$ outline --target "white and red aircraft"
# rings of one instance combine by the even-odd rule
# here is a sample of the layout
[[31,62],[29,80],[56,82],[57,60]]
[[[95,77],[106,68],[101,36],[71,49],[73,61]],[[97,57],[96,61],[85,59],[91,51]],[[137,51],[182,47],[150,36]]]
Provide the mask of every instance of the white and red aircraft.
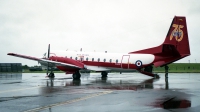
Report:
[[[180,59],[190,55],[190,52],[188,36],[186,21],[186,17],[175,16],[172,22],[166,37],[165,41],[159,46],[142,50],[127,53],[123,54],[119,53],[109,53],[87,52],[77,52],[65,51],[63,55],[59,55],[56,53],[50,53],[50,44],[49,46],[47,55],[49,56],[43,58],[39,58],[28,56],[12,53],[8,53],[8,55],[24,58],[32,60],[37,61],[43,65],[47,66],[47,68],[51,67],[50,68],[56,67],[61,70],[67,73],[73,73],[73,78],[76,79],[80,79],[80,75],[79,71],[81,70],[85,70],[101,72],[102,77],[107,77],[108,72],[112,71],[125,72],[131,72],[136,70],[143,74],[154,77],[157,75],[152,73],[152,66],[158,67],[167,66],[167,65]],[[54,74],[51,68],[51,72],[50,74],[49,72],[49,77],[54,77]],[[48,69],[47,70],[47,75],[48,73]]]

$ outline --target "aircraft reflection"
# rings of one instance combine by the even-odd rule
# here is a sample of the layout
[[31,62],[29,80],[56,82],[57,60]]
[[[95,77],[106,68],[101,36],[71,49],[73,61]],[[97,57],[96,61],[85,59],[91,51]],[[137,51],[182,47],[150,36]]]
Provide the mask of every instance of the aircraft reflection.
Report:
[[[90,81],[89,84],[86,84],[88,88],[97,89],[105,89],[122,90],[136,90],[146,88],[151,89],[155,88],[153,86],[153,82],[154,82],[160,79],[158,79],[150,78],[152,79],[138,80],[140,81],[136,80],[113,80],[113,79],[111,80],[107,78],[97,78],[97,79]],[[68,86],[73,86],[75,85],[82,86],[80,81],[73,80],[71,83],[65,85]]]
[[[146,88],[151,89],[155,88],[153,86],[153,82],[158,80],[159,79],[150,78],[152,79],[147,79],[140,82],[139,82],[135,80],[131,80],[127,81],[125,80],[113,81],[109,81],[105,79],[101,80],[98,80],[92,83],[96,83],[98,84],[97,86],[94,84],[95,85],[89,88],[107,89],[116,90],[135,90],[135,91]],[[99,84],[103,84],[101,85],[99,87]]]
[[[171,96],[166,96],[163,98],[157,99],[156,102],[153,103],[154,108],[155,107],[158,107],[166,109],[171,109],[186,108],[191,107],[191,101],[187,99],[187,97],[182,94],[180,96],[174,95],[176,96],[172,97],[173,95],[174,93],[175,95],[176,91],[172,91],[171,94],[172,96],[170,97]],[[169,88],[168,77],[165,77],[165,89],[170,91]],[[167,73],[164,75],[166,76],[169,74]]]
[[[143,89],[154,89],[154,82],[160,80],[158,79],[153,78],[149,79],[133,79],[135,80],[118,79],[114,80],[116,79],[102,78],[96,78],[93,80],[83,80],[85,79],[79,80],[73,80],[69,81],[69,80],[64,81],[66,80],[60,81],[64,83],[64,86],[68,87],[69,86],[81,86],[85,88],[98,89],[103,89],[120,90],[135,90],[135,91]],[[54,92],[52,91],[56,92],[56,90],[54,89],[60,89],[57,87],[58,88],[49,88],[51,87],[58,86],[56,85],[55,84],[55,80],[57,81],[56,79],[52,78],[48,78],[50,79],[46,81],[46,87],[44,87],[42,91],[45,93]],[[168,79],[166,79],[165,82],[165,89],[169,89],[168,83]]]
[[[165,89],[168,90],[169,88],[168,77],[165,77]],[[165,76],[168,76],[168,73],[165,73]]]
[[166,109],[171,109],[186,108],[191,107],[191,101],[186,98],[182,97],[184,98],[175,97],[169,98],[171,97],[164,97],[166,98],[162,98],[155,100],[157,101],[153,103],[154,108],[155,107],[158,107]]
[[54,85],[54,78],[49,78],[49,82],[47,79],[46,83],[47,87],[53,87]]
[[[154,78],[142,80],[141,79],[138,83],[138,80],[109,80],[106,78],[98,78],[96,79],[91,81],[91,80],[84,80],[84,81],[83,85],[81,82],[83,81],[79,80],[73,80],[64,82],[64,85],[67,86],[81,86],[91,89],[105,89],[122,90],[135,90],[145,89],[143,88],[153,89],[153,82],[154,82],[160,79],[154,79]],[[42,87],[41,90],[42,93],[47,94],[45,93],[50,93],[58,91],[61,91],[62,87],[61,89],[59,86],[55,88],[55,79],[53,78],[49,78],[46,82],[46,87]],[[84,82],[86,81],[86,83]]]
[[[73,86],[81,86],[81,80],[79,79],[77,80],[72,80],[72,82],[68,85]],[[66,85],[67,87],[67,84]]]

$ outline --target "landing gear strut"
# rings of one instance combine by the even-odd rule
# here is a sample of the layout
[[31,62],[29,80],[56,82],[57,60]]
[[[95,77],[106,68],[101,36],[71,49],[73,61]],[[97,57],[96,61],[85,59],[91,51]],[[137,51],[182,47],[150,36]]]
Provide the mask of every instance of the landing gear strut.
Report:
[[55,76],[53,72],[53,68],[51,66],[50,70],[52,71],[48,74],[48,67],[47,69],[47,73],[49,78],[54,78]]
[[49,73],[48,77],[53,78],[55,77],[54,73],[52,72],[50,73]]
[[101,72],[102,78],[103,78],[107,77],[108,73],[106,71],[102,71],[104,72]]
[[72,77],[74,77],[72,78],[77,80],[78,79],[79,80],[81,76],[82,75],[78,72],[80,71],[75,71],[77,72],[73,73]]
[[165,69],[165,78],[168,78],[168,72],[169,68],[166,64]]
[[164,88],[169,89],[168,78],[168,72],[169,68],[166,64],[165,69],[165,77],[166,87]]

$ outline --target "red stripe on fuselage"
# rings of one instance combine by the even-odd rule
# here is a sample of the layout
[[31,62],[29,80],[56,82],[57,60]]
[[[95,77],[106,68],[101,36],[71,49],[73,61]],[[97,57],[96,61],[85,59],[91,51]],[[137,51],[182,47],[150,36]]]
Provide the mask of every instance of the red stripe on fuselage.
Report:
[[[84,61],[74,60],[69,58],[63,57],[55,57],[53,56],[49,58],[51,60],[65,63],[75,65],[81,68],[79,69],[80,68],[75,68],[67,66],[57,66],[57,68],[63,71],[68,72],[74,72],[76,71],[84,68],[84,65],[89,66],[93,66],[106,67],[113,68],[132,69],[139,69],[135,64],[131,63],[126,63],[128,64],[122,63],[117,63],[109,62],[105,62],[89,61]],[[143,68],[144,67],[149,65],[143,65],[139,68]]]

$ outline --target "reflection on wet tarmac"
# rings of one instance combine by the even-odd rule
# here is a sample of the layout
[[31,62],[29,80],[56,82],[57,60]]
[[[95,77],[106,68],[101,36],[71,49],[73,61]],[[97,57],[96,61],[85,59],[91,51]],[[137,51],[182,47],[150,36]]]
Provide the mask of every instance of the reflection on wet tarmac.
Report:
[[22,73],[0,73],[0,83],[3,84],[14,84],[21,83],[22,77]]
[[93,81],[92,84],[93,82],[93,87],[92,85],[90,86],[89,87],[89,88],[98,89],[103,89],[118,90],[136,90],[134,91],[140,90],[145,88],[148,89],[153,89],[153,82],[154,82],[160,79],[158,79],[150,78],[152,79],[147,79],[141,82],[137,82],[133,80],[131,81],[129,80],[128,82],[123,80],[116,81],[114,82],[105,80],[107,79]]
[[15,79],[20,80],[22,79],[22,73],[0,73],[0,80],[17,80]]
[[165,73],[165,89],[168,90],[169,88],[168,77],[168,73]]
[[[120,80],[110,80],[107,78],[97,78],[94,80],[88,80],[88,83],[85,83],[81,84],[81,80],[76,80],[66,81],[65,84],[66,87],[75,86],[82,86],[86,89],[100,89],[119,90],[133,90],[135,91],[145,89],[154,89],[154,82],[159,81],[159,79],[152,78],[139,81],[137,79],[135,80],[130,80],[128,79],[124,80],[118,79]],[[154,102],[152,106],[167,109],[186,108],[191,107],[191,101],[187,99],[181,98],[176,97],[178,96],[172,97],[166,97],[158,99]],[[49,80],[47,80],[47,87],[42,88],[43,94],[51,93],[61,91],[61,88],[59,91],[59,88],[52,88],[54,85],[54,80],[56,79],[49,78]],[[165,89],[169,91],[169,87],[168,78],[165,78]]]
[[159,99],[156,100],[158,101],[153,103],[155,104],[151,106],[160,107],[166,109],[173,109],[182,108],[186,108],[191,107],[191,102],[188,98],[187,100],[185,96],[185,98],[178,98],[178,96],[175,97],[171,97],[173,98],[167,97]]
[[[19,111],[31,110],[40,107],[47,111],[62,110],[66,109],[73,112],[75,107],[78,105],[86,111],[96,111],[91,108],[99,106],[106,109],[109,105],[110,111],[116,108],[120,111],[126,111],[127,108],[129,112],[130,111],[148,111],[148,109],[159,111],[171,111],[171,109],[179,110],[187,108],[187,110],[192,108],[194,110],[198,110],[193,108],[199,106],[199,93],[200,88],[196,85],[200,85],[200,80],[196,74],[192,75],[183,74],[174,74],[165,79],[165,74],[161,75],[161,79],[156,79],[143,76],[140,74],[134,74],[129,73],[121,75],[115,74],[110,74],[107,78],[103,78],[98,74],[93,73],[92,75],[88,75],[82,77],[81,80],[74,80],[69,76],[62,74],[60,76],[53,78],[47,78],[39,74],[24,74],[22,79],[22,74],[17,76],[11,75],[1,75],[0,82],[1,83],[0,88],[0,104],[1,102],[0,108],[6,111],[10,111],[10,109],[4,107],[8,105],[14,108],[20,107]],[[113,93],[106,93],[106,95],[102,94],[107,91],[111,91]],[[62,104],[64,102],[70,102],[74,104],[65,104],[67,103]],[[57,104],[57,106],[49,108],[49,106]],[[104,102],[109,98],[110,102]],[[96,96],[92,99],[91,95]],[[97,96],[102,93],[100,97]],[[21,105],[15,105],[16,103]],[[60,106],[60,102],[62,105],[64,106]],[[74,110],[79,112],[80,110]],[[182,77],[180,80],[180,76]],[[96,102],[98,99],[98,103]]]
[[54,85],[54,78],[48,78],[50,79],[46,81],[47,87],[50,87],[48,86],[53,87]]
[[[89,83],[85,83],[81,84],[81,79],[79,80],[66,81],[65,84],[66,87],[71,86],[84,86],[85,88],[100,89],[105,89],[122,90],[131,90],[146,89],[144,88],[148,89],[152,89],[154,88],[153,86],[153,82],[160,80],[158,79],[152,78],[143,80],[139,82],[136,80],[120,80],[122,79],[116,80],[109,80],[106,78],[97,78],[94,80],[90,80],[86,81]],[[50,78],[46,82],[47,87],[53,87],[54,85],[54,80],[56,79]]]
[[170,98],[172,99],[168,100],[161,105],[164,109],[171,109],[182,108],[186,108],[191,107],[191,101],[184,99],[180,99]]

